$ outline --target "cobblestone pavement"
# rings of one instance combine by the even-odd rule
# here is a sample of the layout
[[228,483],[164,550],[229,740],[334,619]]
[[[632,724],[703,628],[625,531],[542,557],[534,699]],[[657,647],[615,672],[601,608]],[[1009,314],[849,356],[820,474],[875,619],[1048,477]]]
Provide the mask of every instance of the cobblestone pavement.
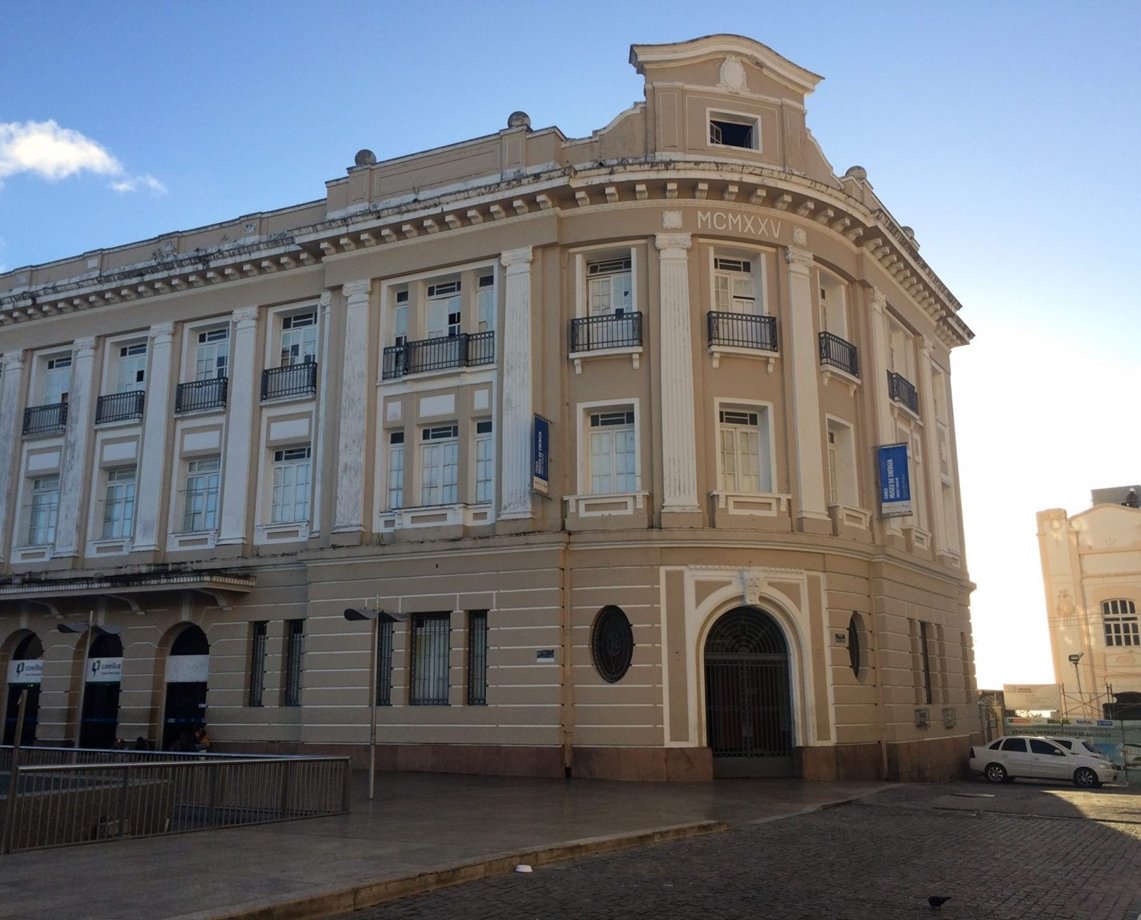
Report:
[[[352,913],[353,920],[396,920],[400,918],[599,920],[606,918],[811,918],[976,920],[1026,918],[1037,920],[1136,920],[1141,914],[1141,795],[1123,790],[1078,791],[1025,784],[996,787],[969,783],[950,786],[899,786],[843,806],[762,823],[738,825],[723,833],[536,867],[532,874],[512,873]],[[937,914],[926,903],[929,895],[951,896]]]

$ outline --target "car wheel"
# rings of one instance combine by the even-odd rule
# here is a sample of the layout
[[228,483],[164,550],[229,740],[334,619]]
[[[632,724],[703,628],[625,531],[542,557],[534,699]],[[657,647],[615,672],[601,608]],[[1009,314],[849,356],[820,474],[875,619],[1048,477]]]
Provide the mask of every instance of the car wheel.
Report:
[[984,770],[984,775],[987,780],[992,783],[999,783],[1007,781],[1008,775],[1006,770],[1000,763],[989,763]]
[[1095,788],[1100,787],[1101,783],[1096,774],[1091,768],[1083,767],[1075,771],[1073,779],[1076,786],[1087,788]]

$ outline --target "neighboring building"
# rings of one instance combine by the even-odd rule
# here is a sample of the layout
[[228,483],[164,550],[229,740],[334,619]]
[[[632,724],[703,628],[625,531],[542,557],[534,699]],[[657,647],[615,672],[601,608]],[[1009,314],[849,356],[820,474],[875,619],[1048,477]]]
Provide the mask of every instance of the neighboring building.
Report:
[[1134,709],[1141,698],[1141,629],[1137,615],[1141,600],[1141,484],[1092,491],[1092,507],[1070,518],[1064,509],[1050,509],[1037,513],[1038,533],[1048,622],[1056,681],[1064,686],[1070,715],[1076,706],[1086,716],[1114,715],[1135,719],[1133,712],[1107,712],[1103,706],[1114,703]]
[[[586,139],[569,139],[516,111],[498,133],[380,163],[365,149],[321,200],[16,271],[0,277],[0,430],[12,433],[0,447],[0,662],[8,668],[9,738],[20,687],[31,688],[33,735],[41,743],[147,736],[168,745],[207,713],[215,749],[363,752],[369,738],[370,624],[346,621],[344,609],[368,604],[409,618],[379,629],[375,693],[382,768],[667,779],[733,774],[916,778],[958,775],[978,718],[951,399],[950,350],[970,340],[956,300],[923,260],[911,229],[896,224],[858,166],[837,179],[805,125],[805,100],[820,78],[748,38],[719,35],[676,44],[633,46],[630,61],[645,78],[645,97]],[[911,514],[881,516],[877,446],[907,445]],[[79,636],[58,632],[58,623],[100,627]]]

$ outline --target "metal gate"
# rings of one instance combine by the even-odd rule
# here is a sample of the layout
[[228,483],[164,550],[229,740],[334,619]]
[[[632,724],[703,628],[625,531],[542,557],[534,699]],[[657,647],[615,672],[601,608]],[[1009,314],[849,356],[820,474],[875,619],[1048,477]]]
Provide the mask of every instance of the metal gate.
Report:
[[768,776],[789,776],[793,774],[793,745],[787,644],[777,623],[770,615],[752,608],[741,607],[730,611],[714,625],[706,642],[704,660],[705,668],[707,740],[713,754],[714,775],[719,777]]

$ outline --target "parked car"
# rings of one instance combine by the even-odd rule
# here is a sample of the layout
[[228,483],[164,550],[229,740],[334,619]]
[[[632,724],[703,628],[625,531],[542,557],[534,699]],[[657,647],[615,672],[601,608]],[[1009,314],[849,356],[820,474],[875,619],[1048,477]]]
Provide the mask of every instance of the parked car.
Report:
[[1072,753],[1047,737],[1031,736],[1003,736],[984,746],[976,745],[971,747],[969,764],[972,771],[981,774],[992,783],[1011,782],[1015,779],[1052,780],[1072,781],[1078,787],[1093,788],[1116,779],[1116,766],[1107,760],[1087,753]]
[[1105,760],[1109,759],[1104,753],[1098,750],[1090,741],[1073,737],[1055,736],[1048,736],[1050,740],[1060,745],[1073,754],[1078,754],[1082,753]]

